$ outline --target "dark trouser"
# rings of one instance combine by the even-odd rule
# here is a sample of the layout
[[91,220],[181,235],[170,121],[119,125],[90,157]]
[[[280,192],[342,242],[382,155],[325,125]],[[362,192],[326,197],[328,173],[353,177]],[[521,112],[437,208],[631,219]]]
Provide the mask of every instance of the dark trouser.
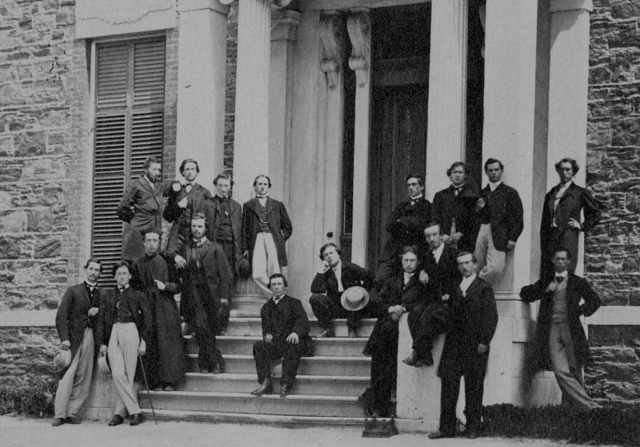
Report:
[[273,342],[257,341],[253,347],[253,355],[255,360],[258,379],[259,384],[271,376],[271,363],[275,360],[283,357],[282,376],[281,383],[289,386],[293,386],[302,354],[304,350],[302,343],[294,344],[286,342],[281,342],[271,341]]
[[553,263],[553,257],[556,249],[562,247],[568,249],[571,256],[571,260],[568,269],[571,273],[575,272],[578,256],[578,231],[569,229],[565,230],[561,230],[557,228],[550,228],[545,231],[542,242],[541,253],[541,260],[540,279],[550,278],[555,270]]
[[398,329],[398,322],[394,322],[388,313],[378,319],[370,337],[370,343],[367,347],[372,356],[370,386],[365,392],[365,397],[372,409],[382,415],[387,415],[390,406],[391,398],[391,392],[396,381],[399,330]]
[[199,347],[199,365],[201,370],[208,370],[212,369],[217,365],[224,366],[224,361],[220,350],[216,348],[217,313],[220,306],[219,298],[211,296],[207,284],[194,284],[192,288],[192,293],[191,297],[193,301],[190,305],[192,321],[195,327],[195,332]]
[[446,332],[445,318],[443,312],[443,304],[439,303],[435,303],[427,306],[418,306],[411,311],[408,316],[408,324],[413,341],[412,348],[417,354],[419,358],[427,358],[431,352],[434,339],[439,335]]
[[[217,314],[218,315],[217,320],[218,318],[217,335],[222,331],[226,331],[229,323],[230,313],[230,303],[226,302],[221,302],[220,307]],[[235,264],[234,245],[233,241],[217,241],[217,243],[221,245],[225,254],[226,259],[230,266],[233,273],[235,279],[236,274],[235,269]]]
[[452,435],[455,434],[456,420],[456,408],[460,387],[460,380],[464,375],[465,381],[465,400],[466,404],[465,413],[467,420],[466,426],[468,430],[478,431],[481,427],[482,405],[486,367],[488,357],[488,353],[483,355],[463,356],[459,359],[461,367],[456,371],[450,372],[446,377],[442,377],[440,432]]
[[359,327],[361,318],[367,318],[370,314],[371,302],[364,308],[358,311],[348,311],[342,307],[341,302],[339,297],[332,297],[321,294],[315,294],[310,297],[309,302],[321,328],[329,331],[332,327],[331,320],[339,318],[347,318],[347,326],[349,330],[355,330]]

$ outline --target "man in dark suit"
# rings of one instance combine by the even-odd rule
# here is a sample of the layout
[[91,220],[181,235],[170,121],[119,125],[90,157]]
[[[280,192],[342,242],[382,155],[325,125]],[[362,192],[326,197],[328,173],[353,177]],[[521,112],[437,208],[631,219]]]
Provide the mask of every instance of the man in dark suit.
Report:
[[202,212],[205,202],[211,198],[211,194],[209,190],[197,182],[197,177],[200,171],[197,161],[193,159],[184,159],[180,166],[180,172],[184,179],[184,183],[173,182],[171,192],[169,195],[168,201],[163,213],[164,218],[169,222],[174,222],[170,231],[166,249],[167,252],[174,252],[178,244],[179,235],[185,239],[189,239],[190,225],[191,219],[194,213],[198,212]]
[[[242,212],[241,205],[230,197],[233,181],[230,175],[221,172],[213,181],[216,188],[216,195],[211,199],[206,201],[204,205],[204,212],[208,225],[206,238],[219,244],[223,249],[233,273],[236,260],[241,256],[241,234]],[[228,326],[230,310],[229,303],[226,299],[221,299],[221,304],[218,316],[218,335],[224,335]]]
[[[601,218],[600,206],[587,190],[574,184],[573,179],[579,169],[575,159],[565,158],[554,165],[560,179],[560,183],[549,191],[545,196],[542,219],[540,230],[541,254],[541,265],[540,278],[542,279],[552,276],[554,269],[552,261],[556,249],[561,246],[567,248],[571,254],[571,263],[568,268],[573,274],[576,267],[578,256],[579,233],[589,231],[597,225]],[[580,212],[584,213],[584,221],[580,222]]]
[[253,354],[256,364],[258,382],[262,385],[257,389],[251,392],[252,395],[259,396],[272,393],[271,367],[273,361],[283,357],[280,397],[284,398],[290,393],[294,384],[301,356],[308,355],[312,340],[309,335],[310,325],[305,311],[300,301],[286,294],[287,281],[282,274],[277,273],[270,277],[269,286],[273,295],[262,307],[261,314],[263,340],[255,343],[253,347]]
[[466,436],[474,440],[480,432],[483,394],[484,390],[484,380],[489,354],[489,346],[497,327],[498,319],[496,304],[492,288],[487,282],[477,277],[476,273],[477,263],[473,255],[468,252],[460,252],[457,257],[458,266],[463,278],[459,286],[450,297],[448,305],[450,314],[450,330],[447,334],[438,372],[442,382],[441,401],[441,414],[439,431],[428,436],[432,439],[455,437],[456,415],[456,406],[459,393],[461,376],[465,378],[465,393],[467,425]]
[[206,221],[204,214],[195,213],[191,222],[191,240],[181,241],[178,246],[179,255],[174,256],[176,265],[186,265],[181,271],[183,281],[181,310],[186,322],[195,328],[195,334],[200,349],[199,354],[199,366],[201,371],[216,374],[222,373],[224,368],[224,361],[221,353],[216,346],[216,336],[221,299],[229,300],[233,279],[233,273],[227,261],[224,251],[220,245],[207,239],[205,235]]
[[[591,316],[600,306],[600,297],[589,285],[586,280],[569,272],[568,267],[571,261],[571,254],[568,249],[560,247],[556,251],[553,258],[554,274],[522,289],[520,295],[523,301],[530,302],[541,300],[537,322],[534,346],[534,359],[533,363],[535,370],[553,370],[563,394],[563,401],[568,401],[579,409],[588,410],[600,407],[586,393],[583,387],[582,369],[588,359],[588,345],[580,319],[580,315]],[[584,299],[584,304],[579,303]]]
[[254,181],[253,185],[257,196],[245,203],[243,207],[242,228],[242,239],[243,253],[251,258],[252,264],[252,275],[256,283],[268,295],[272,294],[268,287],[269,278],[272,274],[281,272],[283,268],[287,266],[287,260],[285,242],[292,235],[292,224],[283,203],[268,197],[268,192],[271,187],[270,178],[264,175],[259,175]]
[[320,248],[320,258],[322,262],[321,270],[315,275],[311,285],[311,296],[309,302],[322,330],[320,337],[334,337],[335,335],[332,325],[331,320],[338,318],[346,318],[350,338],[356,338],[360,319],[369,315],[371,303],[359,311],[349,311],[341,305],[341,296],[344,291],[354,286],[360,286],[370,291],[374,284],[374,274],[355,264],[342,262],[340,249],[334,243],[327,243]]
[[433,220],[438,221],[441,225],[444,234],[443,239],[446,245],[452,244],[459,250],[473,252],[479,227],[478,214],[476,207],[480,192],[474,182],[467,178],[467,169],[465,163],[455,161],[447,171],[447,175],[450,179],[451,185],[435,194],[433,204]]
[[161,159],[154,157],[150,157],[145,160],[143,167],[145,173],[138,178],[131,181],[127,187],[125,193],[118,206],[117,211],[118,217],[127,224],[122,249],[122,258],[131,262],[144,255],[143,234],[151,228],[161,228],[164,206],[163,197],[169,194],[171,182],[161,182]]
[[431,204],[424,196],[424,176],[419,174],[410,174],[405,178],[409,197],[398,204],[388,218],[386,229],[390,236],[378,261],[378,268],[376,274],[376,286],[381,287],[387,278],[399,274],[402,269],[400,259],[403,247],[411,245],[419,245],[422,240],[422,232],[425,226],[431,219]]
[[100,356],[108,355],[108,359],[116,392],[116,403],[114,415],[108,425],[115,426],[122,424],[127,412],[131,417],[130,425],[134,426],[143,422],[143,417],[138,403],[137,394],[134,387],[138,356],[145,356],[147,343],[150,339],[151,327],[151,317],[145,296],[140,292],[129,286],[131,272],[129,264],[123,261],[116,264],[113,269],[113,275],[116,280],[117,286],[102,297],[100,307],[96,333],[96,338],[100,346]]
[[82,283],[68,288],[63,297],[56,314],[56,328],[61,341],[61,350],[71,350],[72,361],[59,382],[55,398],[55,418],[52,425],[59,426],[65,423],[76,424],[81,422],[76,416],[89,394],[91,384],[94,362],[94,331],[99,310],[100,294],[97,283],[102,268],[101,261],[89,258],[84,267],[86,280]]
[[422,254],[419,277],[420,281],[427,286],[427,298],[424,303],[419,305],[409,314],[408,323],[413,341],[412,346],[413,350],[411,355],[403,360],[405,364],[418,367],[433,365],[434,361],[432,356],[433,340],[440,334],[446,332],[446,312],[445,305],[460,283],[462,278],[458,268],[456,259],[458,251],[451,245],[444,244],[442,240],[442,231],[438,222],[432,222],[426,225],[424,232],[426,247],[421,250]]
[[517,191],[503,183],[501,179],[504,168],[503,164],[498,160],[490,158],[485,162],[484,168],[490,182],[481,192],[481,196],[477,203],[480,213],[481,226],[478,233],[474,253],[478,263],[478,276],[494,286],[504,270],[507,252],[514,250],[517,240],[524,228],[523,219],[523,208],[521,200]]
[[405,313],[411,314],[416,306],[425,304],[427,296],[425,287],[419,280],[417,272],[418,268],[418,250],[416,246],[408,246],[403,249],[401,261],[403,270],[401,274],[388,278],[381,289],[378,297],[379,301],[380,314],[365,348],[365,353],[372,355],[370,385],[360,399],[365,408],[365,415],[379,417],[389,417],[391,412],[391,391],[396,379],[399,326],[400,317]]

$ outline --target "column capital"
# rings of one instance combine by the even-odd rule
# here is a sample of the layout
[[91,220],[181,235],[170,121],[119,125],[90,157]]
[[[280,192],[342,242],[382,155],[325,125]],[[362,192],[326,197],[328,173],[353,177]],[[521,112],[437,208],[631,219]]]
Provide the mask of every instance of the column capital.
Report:
[[187,12],[205,10],[212,10],[218,12],[222,14],[227,15],[229,11],[228,3],[222,0],[182,0],[179,2],[178,11],[181,12]]
[[335,89],[338,84],[339,74],[342,68],[343,58],[343,18],[342,14],[335,10],[331,10],[322,13],[320,20],[319,34],[323,50],[322,58],[320,64],[321,71],[327,75],[329,89]]
[[301,13],[291,10],[286,10],[281,12],[281,15],[271,32],[271,41],[285,40],[294,41],[296,40],[296,32],[300,23]]
[[364,87],[367,83],[369,78],[370,60],[371,30],[371,21],[369,13],[369,8],[359,7],[351,9],[347,22],[347,28],[353,49],[352,54],[349,60],[349,67],[356,72],[357,86]]
[[551,0],[550,3],[549,9],[551,13],[560,12],[572,11],[577,10],[584,10],[590,12],[594,9],[592,0]]

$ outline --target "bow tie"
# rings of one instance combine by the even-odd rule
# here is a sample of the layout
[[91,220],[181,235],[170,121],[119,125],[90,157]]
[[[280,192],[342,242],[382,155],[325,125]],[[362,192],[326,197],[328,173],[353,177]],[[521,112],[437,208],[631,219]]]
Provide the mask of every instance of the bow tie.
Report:
[[200,247],[202,246],[203,242],[202,240],[193,240],[192,246],[193,248]]
[[558,284],[562,282],[564,279],[564,277],[559,275],[555,277],[556,281]]
[[124,291],[127,289],[124,287],[118,287],[118,289],[121,294],[125,292]]

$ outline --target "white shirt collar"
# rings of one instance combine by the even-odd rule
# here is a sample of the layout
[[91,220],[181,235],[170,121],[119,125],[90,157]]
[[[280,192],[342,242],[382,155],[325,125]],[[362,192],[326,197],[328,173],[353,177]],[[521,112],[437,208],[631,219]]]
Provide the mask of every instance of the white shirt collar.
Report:
[[501,179],[500,181],[493,183],[495,182],[489,182],[489,185],[490,189],[492,192],[495,191],[496,188],[502,184],[502,183]]
[[561,273],[556,272],[555,271],[554,276],[558,277],[556,276],[563,276],[561,277],[566,278],[568,276],[568,272],[566,269],[565,271]]
[[441,243],[439,247],[434,250],[432,250],[432,253],[437,263],[439,263],[439,261],[443,252],[444,248],[444,243]]
[[274,296],[272,296],[272,298],[273,302],[277,305],[281,299],[286,295],[284,294],[278,297]]
[[414,202],[415,201],[419,200],[423,198],[423,194],[419,194],[419,195],[414,197],[410,197],[410,201]]
[[416,272],[412,273],[403,272],[404,278],[404,284],[406,285],[411,279],[415,274],[415,273]]
[[464,295],[466,292],[471,284],[476,278],[477,275],[475,273],[470,276],[471,277],[465,278],[463,278],[462,283],[461,281],[460,287]]
[[570,181],[563,185],[561,182],[559,185],[558,192],[564,192],[573,182],[573,180],[570,180]]

